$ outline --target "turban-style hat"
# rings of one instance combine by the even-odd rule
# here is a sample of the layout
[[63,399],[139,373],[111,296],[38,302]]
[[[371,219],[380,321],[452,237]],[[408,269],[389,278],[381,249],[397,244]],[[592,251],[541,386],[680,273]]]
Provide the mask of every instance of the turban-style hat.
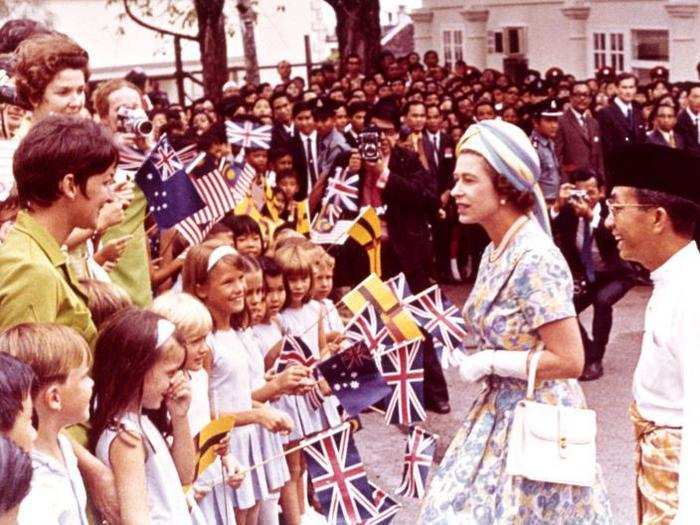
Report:
[[535,214],[542,227],[547,233],[551,234],[546,205],[544,198],[538,183],[540,175],[540,164],[538,155],[526,134],[518,126],[499,120],[484,120],[469,127],[460,140],[456,148],[457,156],[466,151],[472,151],[483,156],[495,171],[506,178],[513,187],[519,191],[532,193],[536,202]]

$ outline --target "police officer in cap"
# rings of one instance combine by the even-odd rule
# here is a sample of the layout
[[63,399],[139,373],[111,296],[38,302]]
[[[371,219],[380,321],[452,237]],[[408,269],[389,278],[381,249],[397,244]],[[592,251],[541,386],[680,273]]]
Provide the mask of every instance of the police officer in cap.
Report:
[[599,82],[603,82],[608,83],[613,82],[615,78],[615,72],[613,68],[606,66],[601,68],[596,71],[596,78]]
[[540,169],[541,173],[539,183],[547,203],[552,203],[558,197],[561,178],[561,173],[555,150],[555,139],[559,125],[559,118],[563,113],[562,101],[555,98],[549,98],[536,105],[533,117],[533,130],[530,137],[540,159]]
[[529,102],[520,108],[520,114],[521,120],[520,127],[528,134],[533,130],[533,117],[540,103],[548,98],[548,89],[546,84],[541,78],[537,78],[529,84],[525,90],[525,92],[529,98]]
[[545,78],[547,82],[550,87],[555,87],[559,81],[563,78],[564,75],[563,70],[558,67],[552,67],[547,70],[545,74]]
[[655,67],[650,70],[650,77],[652,81],[660,80],[668,83],[669,75],[669,70],[665,67],[659,65]]

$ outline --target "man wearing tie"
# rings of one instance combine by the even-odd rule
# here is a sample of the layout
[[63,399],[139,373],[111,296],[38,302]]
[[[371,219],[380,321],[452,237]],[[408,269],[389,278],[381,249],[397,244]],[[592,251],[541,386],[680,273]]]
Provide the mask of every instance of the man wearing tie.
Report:
[[288,97],[285,93],[279,93],[272,96],[270,103],[272,107],[274,123],[272,130],[271,147],[275,149],[288,146],[294,134],[294,124],[292,118],[292,107]]
[[623,73],[616,77],[615,85],[617,93],[612,102],[598,112],[598,120],[600,127],[605,167],[609,171],[613,161],[612,154],[615,149],[626,144],[633,144],[646,142],[646,133],[642,111],[632,103],[637,91],[637,78],[633,74]]
[[621,261],[613,234],[603,226],[609,212],[604,201],[604,189],[592,171],[578,170],[571,174],[571,183],[562,184],[558,200],[554,204],[551,211],[554,238],[571,268],[575,283],[574,303],[578,314],[593,305],[593,316],[591,336],[579,321],[585,354],[585,367],[580,380],[595,380],[603,375],[602,361],[611,331],[613,318],[613,305],[619,301],[634,284],[632,266]]
[[293,109],[293,116],[296,132],[291,141],[291,146],[293,157],[293,165],[299,179],[299,189],[297,200],[306,199],[318,179],[319,174],[318,167],[318,147],[319,143],[315,119],[313,113],[314,107],[312,103],[307,101],[302,101],[294,104]]
[[658,102],[652,110],[651,118],[654,123],[654,130],[648,133],[648,142],[673,148],[684,149],[684,144],[683,137],[674,131],[677,121],[676,117],[677,111],[676,107],[670,102]]
[[568,181],[570,173],[576,170],[588,170],[593,172],[601,182],[605,180],[600,134],[600,129],[598,123],[591,115],[589,109],[591,101],[591,90],[585,81],[578,81],[572,86],[570,107],[565,110],[559,121],[559,127],[555,139],[555,148],[563,178]]
[[677,134],[681,136],[684,141],[684,149],[700,155],[700,83],[694,83],[689,87],[688,98],[688,104],[686,108],[679,113],[676,128]]

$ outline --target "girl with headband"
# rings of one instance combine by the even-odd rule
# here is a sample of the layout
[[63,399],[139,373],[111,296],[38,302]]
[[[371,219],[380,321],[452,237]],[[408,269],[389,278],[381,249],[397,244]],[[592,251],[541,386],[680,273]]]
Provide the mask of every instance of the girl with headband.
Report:
[[599,468],[596,482],[591,488],[534,481],[506,473],[509,437],[515,405],[526,396],[528,355],[534,350],[544,350],[537,371],[536,401],[585,408],[585,397],[576,379],[583,368],[584,354],[572,299],[573,285],[567,264],[547,233],[549,229],[545,204],[537,182],[540,170],[537,154],[527,137],[518,127],[502,121],[488,120],[471,126],[457,145],[456,182],[451,194],[455,197],[460,223],[482,225],[491,240],[483,255],[475,283],[463,311],[470,337],[469,346],[475,350],[461,361],[460,374],[465,381],[479,383],[482,389],[434,476],[422,507],[420,523],[480,523],[499,524],[555,523],[602,524],[612,523],[610,506]]

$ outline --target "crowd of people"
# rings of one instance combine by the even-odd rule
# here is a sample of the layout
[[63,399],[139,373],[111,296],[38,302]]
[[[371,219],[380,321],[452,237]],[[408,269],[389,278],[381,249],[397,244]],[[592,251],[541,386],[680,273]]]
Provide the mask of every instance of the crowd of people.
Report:
[[[700,153],[700,82],[669,83],[666,69],[654,68],[645,86],[634,75],[603,68],[592,79],[577,79],[556,67],[514,78],[492,69],[481,71],[460,61],[446,68],[435,51],[398,57],[384,51],[368,66],[354,53],[311,70],[308,80],[292,76],[288,62],[278,64],[278,83],[225,83],[219,96],[175,104],[139,69],[120,79],[91,83],[89,53],[71,39],[29,20],[14,20],[0,28],[0,64],[4,70],[0,109],[2,146],[13,158],[0,178],[0,523],[88,523],[89,514],[106,523],[190,523],[190,511],[181,487],[193,483],[196,449],[192,438],[213,419],[234,415],[236,425],[218,448],[212,472],[227,472],[222,483],[195,485],[197,504],[207,523],[300,524],[311,519],[315,500],[305,481],[305,463],[296,445],[305,437],[340,424],[341,411],[327,384],[304,365],[274,369],[286,335],[300,336],[318,360],[341,349],[344,317],[334,301],[362,280],[371,268],[360,244],[322,245],[310,241],[312,231],[325,228],[329,180],[340,172],[357,176],[356,207],[339,210],[340,217],[353,219],[365,205],[376,209],[381,223],[381,268],[384,279],[402,272],[413,294],[439,283],[474,282],[464,315],[478,351],[460,364],[462,378],[486,385],[449,450],[422,506],[421,523],[612,523],[601,472],[588,487],[507,478],[505,459],[513,409],[524,393],[531,354],[542,351],[537,399],[583,409],[585,400],[576,380],[601,378],[615,305],[636,283],[653,281],[667,309],[654,320],[667,325],[644,344],[668,349],[683,365],[643,349],[644,375],[635,376],[635,422],[638,427],[640,521],[669,524],[679,506],[678,471],[688,480],[695,451],[686,445],[687,400],[687,341],[697,341],[697,309],[680,300],[670,272],[686,270],[685,290],[692,292],[698,255],[693,243],[698,197],[695,154]],[[246,212],[231,211],[194,242],[176,228],[160,229],[134,176],[163,135],[182,157],[198,158],[189,175],[194,181],[221,165],[243,164],[251,170]],[[434,346],[424,341],[425,407],[442,415],[450,411],[447,385]],[[270,137],[243,146],[230,139],[227,122],[247,123]],[[690,482],[680,486],[681,507],[692,516]],[[593,319],[590,334],[577,315],[592,305]],[[641,472],[652,455],[665,465]],[[660,489],[653,476],[671,480]]]

